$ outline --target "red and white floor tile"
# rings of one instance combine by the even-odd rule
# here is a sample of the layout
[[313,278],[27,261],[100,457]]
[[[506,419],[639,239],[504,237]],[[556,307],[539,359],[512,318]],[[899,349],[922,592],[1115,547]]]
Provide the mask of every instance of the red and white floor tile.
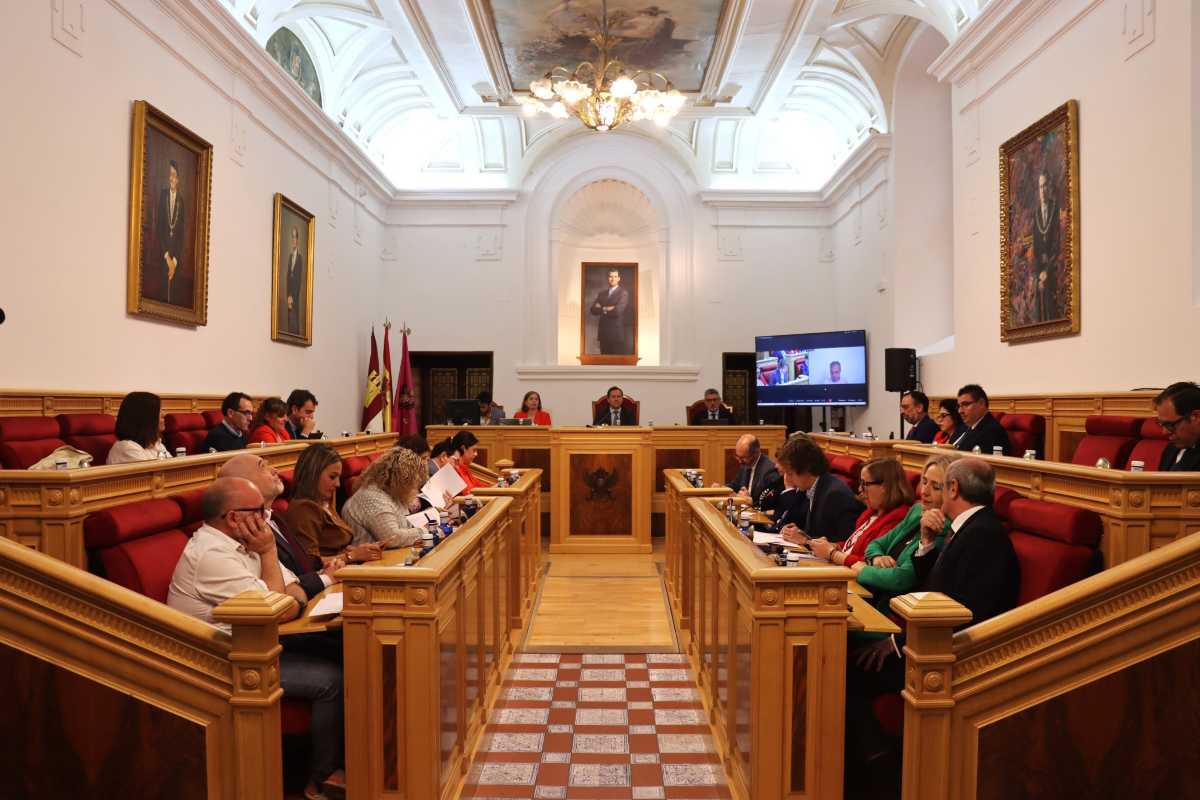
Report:
[[696,686],[683,654],[563,654],[525,653],[515,656],[468,778],[463,798],[518,798],[584,800],[695,800],[730,797]]

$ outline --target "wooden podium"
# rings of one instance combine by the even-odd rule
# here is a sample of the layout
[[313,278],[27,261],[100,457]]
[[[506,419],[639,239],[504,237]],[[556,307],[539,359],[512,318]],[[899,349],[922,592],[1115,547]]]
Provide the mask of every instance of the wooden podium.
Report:
[[[704,470],[706,482],[731,480],[738,467],[733,452],[738,438],[748,433],[757,436],[764,451],[771,456],[787,438],[784,426],[549,427],[489,425],[469,427],[479,440],[477,462],[486,466],[508,458],[519,469],[542,469],[543,508],[550,510],[550,551],[582,553],[634,553],[651,551],[651,513],[664,513],[667,499],[662,470],[670,468],[696,468]],[[461,428],[453,426],[427,426],[426,437],[431,444],[453,435]]]

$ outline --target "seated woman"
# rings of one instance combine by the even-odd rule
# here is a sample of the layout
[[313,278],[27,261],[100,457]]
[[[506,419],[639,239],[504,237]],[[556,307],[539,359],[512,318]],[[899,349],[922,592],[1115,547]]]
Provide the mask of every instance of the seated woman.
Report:
[[388,549],[409,546],[421,540],[422,530],[413,527],[407,518],[408,510],[426,477],[422,459],[410,449],[398,447],[380,457],[361,474],[357,491],[343,506],[342,517],[349,523],[352,534],[351,545],[375,542]]
[[157,395],[147,392],[131,392],[122,399],[115,423],[115,433],[118,441],[111,448],[106,460],[109,465],[148,461],[169,458],[170,454],[161,441],[163,425],[161,414],[161,400]]
[[912,488],[899,461],[892,458],[870,460],[863,464],[860,475],[860,494],[867,507],[858,518],[856,528],[847,539],[839,543],[820,538],[807,541],[813,555],[837,565],[851,566],[862,561],[868,545],[898,524],[908,512],[914,500]]
[[286,428],[287,407],[281,398],[271,397],[262,401],[251,423],[251,431],[247,441],[247,446],[252,446],[259,443],[276,444],[290,441],[291,437]]
[[959,413],[956,399],[943,399],[939,404],[939,408],[933,419],[938,424],[939,430],[935,435],[934,444],[950,444],[966,431],[966,426]]
[[467,430],[462,430],[455,434],[451,441],[451,459],[455,469],[467,485],[459,494],[468,494],[476,488],[482,488],[487,485],[474,476],[469,468],[476,458],[478,439],[474,434]]
[[944,478],[949,465],[958,458],[958,454],[939,454],[930,457],[925,464],[920,482],[920,502],[914,504],[899,524],[867,546],[863,560],[852,565],[859,583],[876,593],[874,604],[886,613],[890,599],[917,589],[917,580],[912,559],[921,539],[922,528],[935,532],[935,546],[939,549],[950,526],[941,511]]
[[350,544],[354,533],[336,511],[336,492],[340,483],[342,468],[341,458],[333,448],[323,443],[310,444],[301,455],[294,469],[294,490],[285,517],[295,537],[310,555],[320,555],[324,561],[341,555],[354,562],[378,560],[381,556],[381,549],[378,544]]
[[450,463],[453,451],[451,438],[447,438],[433,445],[430,455],[428,466],[429,477],[431,477],[446,464]]
[[550,414],[542,410],[540,395],[537,391],[530,391],[525,394],[519,411],[514,414],[514,419],[522,419],[531,418],[533,425],[548,426],[552,424]]

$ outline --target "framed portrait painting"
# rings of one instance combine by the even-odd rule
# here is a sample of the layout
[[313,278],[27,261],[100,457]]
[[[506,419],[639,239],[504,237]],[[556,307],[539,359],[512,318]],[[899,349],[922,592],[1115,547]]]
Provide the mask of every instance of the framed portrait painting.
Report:
[[1078,103],[1072,99],[1003,144],[999,151],[1001,247],[1001,340],[1011,343],[1077,334],[1080,330],[1080,245]]
[[586,365],[636,365],[638,337],[638,265],[633,263],[584,262],[581,266],[581,329],[580,362]]
[[274,197],[272,277],[271,332],[272,340],[304,346],[312,346],[312,333],[313,270],[315,247],[315,217],[297,204],[277,192]]
[[127,275],[127,313],[195,326],[206,325],[212,155],[213,146],[144,101],[136,101],[133,109],[128,268]]

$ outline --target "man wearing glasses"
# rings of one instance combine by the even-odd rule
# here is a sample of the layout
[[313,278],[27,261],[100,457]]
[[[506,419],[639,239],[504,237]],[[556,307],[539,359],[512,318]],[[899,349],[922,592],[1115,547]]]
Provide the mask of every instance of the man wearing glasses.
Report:
[[1166,388],[1155,400],[1159,425],[1168,433],[1169,443],[1162,455],[1158,469],[1162,471],[1200,471],[1200,401],[1200,387],[1191,382],[1178,382]]
[[990,412],[987,394],[980,385],[968,384],[959,389],[957,393],[958,408],[966,429],[952,444],[960,451],[972,452],[977,446],[981,455],[993,455],[995,447],[1000,446],[1002,453],[1007,453],[1009,446],[1009,440],[1007,432]]
[[210,430],[203,443],[201,453],[215,450],[220,452],[246,448],[246,434],[249,430],[254,411],[251,399],[248,395],[238,392],[232,392],[222,401],[221,410],[224,418],[217,426]]

